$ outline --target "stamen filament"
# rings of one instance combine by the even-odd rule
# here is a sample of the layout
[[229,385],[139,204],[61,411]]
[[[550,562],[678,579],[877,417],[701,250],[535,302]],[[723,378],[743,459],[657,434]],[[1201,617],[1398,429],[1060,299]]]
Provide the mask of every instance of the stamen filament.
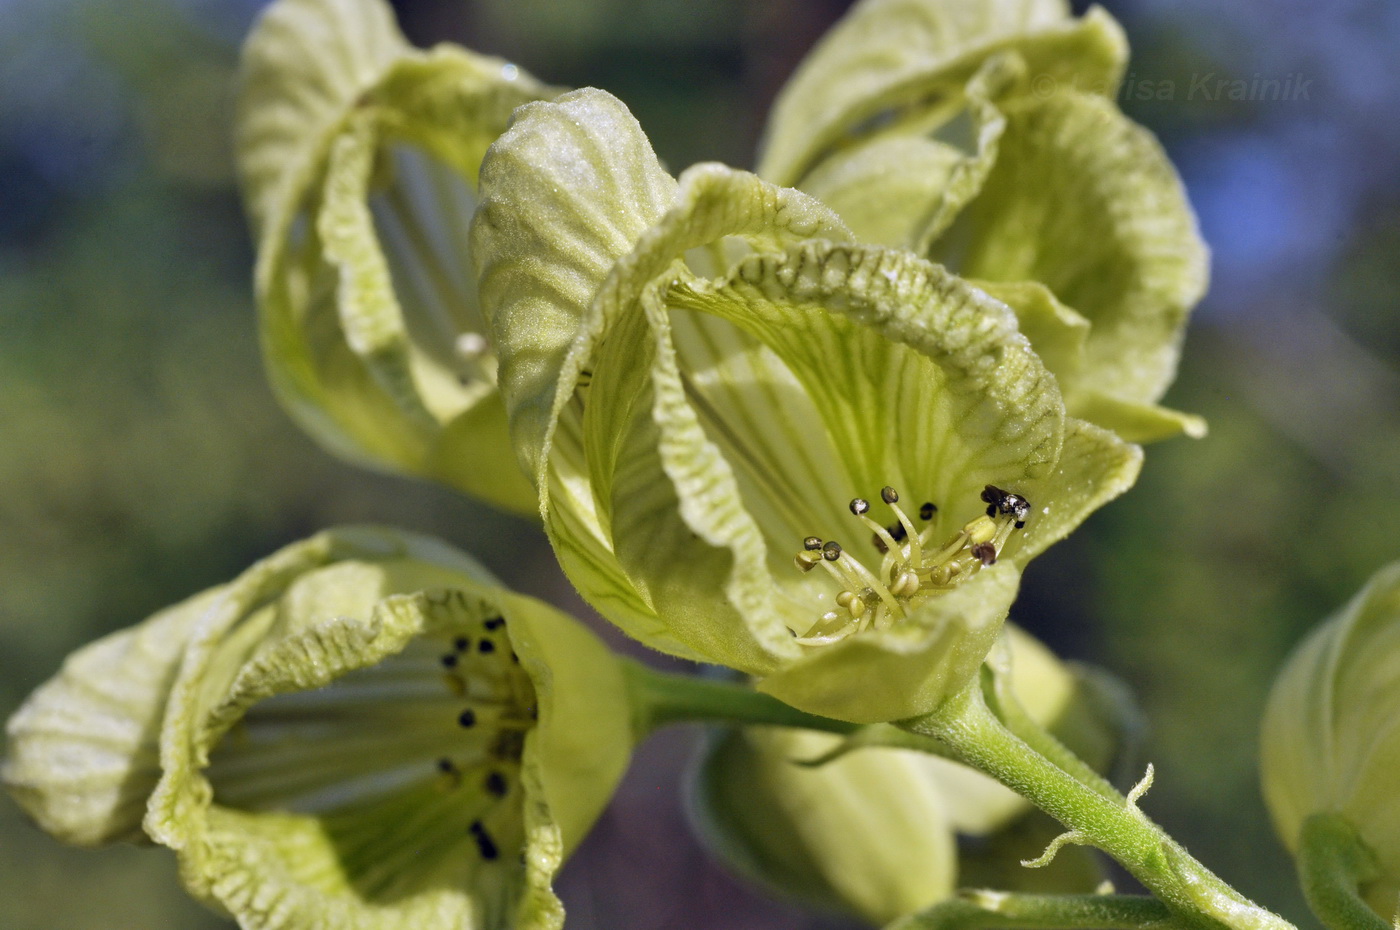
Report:
[[795,558],[796,566],[805,573],[820,564],[840,587],[834,602],[841,609],[827,611],[802,635],[793,637],[802,645],[825,645],[868,629],[885,630],[930,597],[956,586],[963,579],[996,562],[1014,531],[1023,528],[1031,510],[1029,501],[1017,494],[987,484],[981,495],[987,512],[965,523],[942,547],[932,547],[937,506],[927,501],[918,508],[919,519],[927,525],[920,529],[899,505],[899,494],[891,485],[881,489],[881,498],[893,511],[899,523],[882,525],[867,515],[871,504],[861,497],[850,500],[849,509],[873,534],[871,542],[882,554],[878,574],[870,571],[862,561],[845,552],[839,543],[809,535]]
[[890,486],[885,486],[881,492],[882,500],[888,505],[895,514],[904,529],[909,542],[909,560],[916,565],[922,563],[922,550],[918,532],[903,510],[898,506],[899,496],[896,490]]

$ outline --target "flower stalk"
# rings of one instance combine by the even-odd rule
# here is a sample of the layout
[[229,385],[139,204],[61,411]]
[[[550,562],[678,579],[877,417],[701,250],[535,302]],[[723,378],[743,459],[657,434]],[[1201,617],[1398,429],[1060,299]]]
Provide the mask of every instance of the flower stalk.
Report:
[[894,923],[886,930],[973,930],[977,928],[998,928],[1004,930],[1168,930],[1187,927],[1163,903],[1151,897],[1113,894],[1057,895],[1018,894],[986,890],[972,890]]
[[954,758],[1002,782],[1060,821],[1069,831],[1046,850],[1049,857],[1064,843],[1088,844],[1107,852],[1155,895],[1188,927],[1230,927],[1239,930],[1287,930],[1292,924],[1247,900],[1196,860],[1137,808],[1137,800],[1149,782],[1145,779],[1129,796],[1107,796],[1055,764],[1011,731],[987,706],[981,688],[974,685],[946,701],[933,713],[901,722],[903,727],[943,742]]

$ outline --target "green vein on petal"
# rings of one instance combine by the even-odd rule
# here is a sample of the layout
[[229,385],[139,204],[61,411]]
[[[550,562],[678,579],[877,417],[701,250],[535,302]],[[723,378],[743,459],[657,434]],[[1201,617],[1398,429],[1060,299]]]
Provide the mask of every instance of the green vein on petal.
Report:
[[882,485],[904,482],[910,494],[934,494],[955,508],[968,495],[972,512],[981,509],[976,497],[985,483],[1015,484],[1048,470],[1058,454],[1063,410],[1054,384],[1004,306],[933,265],[900,251],[812,242],[783,255],[750,258],[723,287],[676,287],[669,298],[673,306],[721,315],[778,354],[814,401],[855,491],[873,495]]
[[[857,492],[873,496],[883,484],[906,484],[912,494],[938,496],[964,521],[982,509],[978,495],[986,483],[1016,485],[1048,470],[1057,455],[1062,414],[1055,388],[1004,306],[909,254],[814,241],[783,255],[757,255],[741,263],[727,283],[679,282],[666,293],[666,307],[648,302],[648,317],[659,341],[652,370],[653,416],[635,418],[619,461],[613,505],[618,556],[667,620],[671,633],[710,658],[760,675],[774,671],[773,658],[792,660],[788,629],[804,629],[818,618],[817,587],[809,587],[804,617],[790,590],[801,585],[790,559],[802,542],[788,524],[761,526],[754,517],[771,512],[760,497],[775,490],[752,480],[740,481],[727,454],[740,445],[761,450],[803,406],[765,403],[757,392],[746,401],[752,427],[720,447],[706,431],[717,423],[704,409],[706,392],[684,382],[667,313],[713,314],[770,351],[815,405],[817,418],[801,428],[820,436],[847,483],[838,500],[814,502],[819,512],[837,515]],[[811,492],[810,474],[775,474],[780,489],[796,496]],[[810,533],[870,535],[848,521],[812,527]]]

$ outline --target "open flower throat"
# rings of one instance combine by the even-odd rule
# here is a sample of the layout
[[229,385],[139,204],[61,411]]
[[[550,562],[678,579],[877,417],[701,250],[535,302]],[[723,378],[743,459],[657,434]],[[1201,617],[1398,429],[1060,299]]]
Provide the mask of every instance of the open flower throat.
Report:
[[980,497],[987,504],[986,513],[969,522],[941,547],[933,548],[933,519],[938,509],[931,501],[921,504],[918,514],[920,529],[899,505],[899,495],[893,487],[883,487],[880,497],[897,519],[886,526],[869,517],[870,503],[861,497],[850,501],[850,511],[872,531],[871,544],[882,557],[878,570],[873,572],[837,542],[807,536],[794,561],[804,573],[821,566],[842,587],[835,600],[839,609],[825,612],[812,627],[795,638],[803,646],[833,643],[859,631],[886,629],[927,598],[950,589],[988,565],[994,564],[1012,533],[1023,528],[1031,508],[1025,497],[987,484]]
[[254,704],[213,752],[209,774],[217,804],[244,810],[273,810],[318,816],[338,849],[346,876],[361,893],[377,899],[452,875],[481,884],[483,870],[505,867],[494,886],[504,896],[512,883],[504,875],[519,868],[519,852],[525,845],[520,770],[526,735],[537,723],[535,689],[512,648],[504,617],[490,613],[468,619],[450,591],[440,593],[442,609],[457,608],[452,624],[411,641],[401,652],[316,690],[280,694]]

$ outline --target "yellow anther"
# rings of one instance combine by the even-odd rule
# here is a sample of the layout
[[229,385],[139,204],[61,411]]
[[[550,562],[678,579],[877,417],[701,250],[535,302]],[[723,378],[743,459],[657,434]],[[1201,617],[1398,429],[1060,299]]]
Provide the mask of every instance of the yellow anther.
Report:
[[921,586],[918,576],[914,571],[905,571],[898,576],[890,587],[891,593],[897,597],[911,597],[918,592]]
[[978,517],[964,526],[963,531],[970,545],[975,546],[992,541],[997,536],[997,526],[994,520],[984,515]]
[[858,619],[866,612],[866,605],[863,599],[851,591],[843,591],[835,597],[837,604],[848,611],[853,619]]

